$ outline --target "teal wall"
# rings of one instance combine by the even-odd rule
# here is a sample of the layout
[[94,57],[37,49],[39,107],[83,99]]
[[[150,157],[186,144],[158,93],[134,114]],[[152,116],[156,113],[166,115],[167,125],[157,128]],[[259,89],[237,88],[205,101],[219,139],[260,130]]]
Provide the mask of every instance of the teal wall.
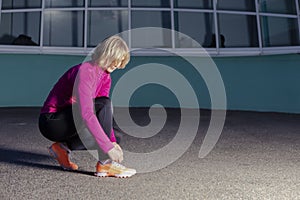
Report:
[[[275,112],[300,113],[300,55],[296,54],[291,55],[254,56],[250,57],[217,57],[213,59],[217,66],[223,79],[227,97],[228,110],[266,111]],[[81,62],[86,58],[82,56],[42,55],[11,54],[0,54],[0,82],[1,92],[0,107],[13,106],[41,106],[49,91],[60,75],[73,65]],[[181,73],[191,84],[200,101],[200,108],[210,108],[210,97],[205,83],[199,75],[181,59],[176,57],[133,57],[126,69],[117,71],[111,75],[115,84],[121,76],[129,70],[144,63],[159,63],[168,65]],[[178,103],[173,94],[166,88],[156,85],[146,85],[135,92],[130,102],[130,106],[146,106],[156,103],[160,103],[168,107],[177,107]],[[201,63],[201,59],[195,57],[193,61]]]

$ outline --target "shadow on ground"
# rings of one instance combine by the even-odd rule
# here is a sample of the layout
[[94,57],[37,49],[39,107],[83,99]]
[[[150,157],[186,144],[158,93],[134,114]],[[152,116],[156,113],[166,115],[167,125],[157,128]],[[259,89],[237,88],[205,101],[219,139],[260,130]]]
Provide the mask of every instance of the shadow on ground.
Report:
[[[23,166],[48,170],[55,170],[64,171],[61,167],[43,163],[42,162],[51,159],[53,159],[47,155],[43,154],[39,154],[31,152],[20,150],[16,150],[4,148],[0,148],[0,162],[10,164]],[[76,170],[78,171],[69,171],[71,172],[94,176],[93,172],[91,172],[80,170]]]

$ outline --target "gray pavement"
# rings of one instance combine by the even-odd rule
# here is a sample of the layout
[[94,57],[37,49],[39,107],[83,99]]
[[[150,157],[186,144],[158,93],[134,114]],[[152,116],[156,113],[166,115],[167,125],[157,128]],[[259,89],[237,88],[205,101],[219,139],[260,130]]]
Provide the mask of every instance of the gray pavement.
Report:
[[[171,164],[157,171],[146,173],[140,173],[128,179],[106,178],[98,178],[93,176],[96,162],[95,158],[86,151],[72,152],[72,160],[80,166],[79,172],[70,172],[61,170],[55,161],[50,158],[46,148],[52,143],[40,135],[37,125],[39,108],[0,108],[0,156],[1,187],[0,200],[13,199],[129,199],[261,199],[295,200],[300,198],[300,115],[292,114],[228,111],[223,132],[215,148],[204,158],[198,158],[199,150],[209,123],[210,112],[206,110],[201,111],[201,121],[198,133],[192,144],[180,158]],[[160,148],[169,143],[174,138],[179,122],[177,109],[168,109],[169,116],[166,124],[159,134],[147,139],[135,138],[124,134],[122,147],[128,151],[143,152],[147,153]],[[144,109],[132,109],[132,116],[139,125],[147,124],[149,120]]]

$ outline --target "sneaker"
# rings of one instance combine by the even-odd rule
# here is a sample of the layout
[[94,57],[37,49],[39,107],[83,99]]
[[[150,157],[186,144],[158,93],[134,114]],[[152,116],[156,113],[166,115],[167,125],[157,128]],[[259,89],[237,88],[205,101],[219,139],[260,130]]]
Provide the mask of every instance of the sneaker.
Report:
[[95,175],[99,177],[112,177],[123,178],[127,178],[133,176],[135,173],[136,175],[136,170],[134,169],[127,168],[119,163],[109,160],[108,160],[103,163],[97,162]]
[[51,156],[57,160],[62,168],[65,170],[77,170],[78,168],[78,166],[74,163],[69,160],[69,155],[68,155],[71,151],[64,145],[61,143],[55,142],[57,143],[52,144],[48,149],[49,152]]

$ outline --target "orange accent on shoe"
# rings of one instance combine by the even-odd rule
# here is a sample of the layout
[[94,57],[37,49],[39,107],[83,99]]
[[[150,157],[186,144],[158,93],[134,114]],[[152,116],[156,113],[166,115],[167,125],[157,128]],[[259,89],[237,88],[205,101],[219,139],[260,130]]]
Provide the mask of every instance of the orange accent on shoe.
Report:
[[128,168],[116,162],[112,161],[109,160],[109,161],[103,164],[102,164],[99,162],[97,162],[96,166],[96,170],[95,175],[99,177],[110,177],[127,178],[132,176],[137,173],[136,172],[136,171],[137,170]]
[[55,142],[57,143],[52,144],[48,149],[50,155],[57,160],[61,167],[65,170],[77,170],[78,168],[78,166],[74,163],[69,160],[69,155],[68,155],[70,151],[68,148],[61,143]]

